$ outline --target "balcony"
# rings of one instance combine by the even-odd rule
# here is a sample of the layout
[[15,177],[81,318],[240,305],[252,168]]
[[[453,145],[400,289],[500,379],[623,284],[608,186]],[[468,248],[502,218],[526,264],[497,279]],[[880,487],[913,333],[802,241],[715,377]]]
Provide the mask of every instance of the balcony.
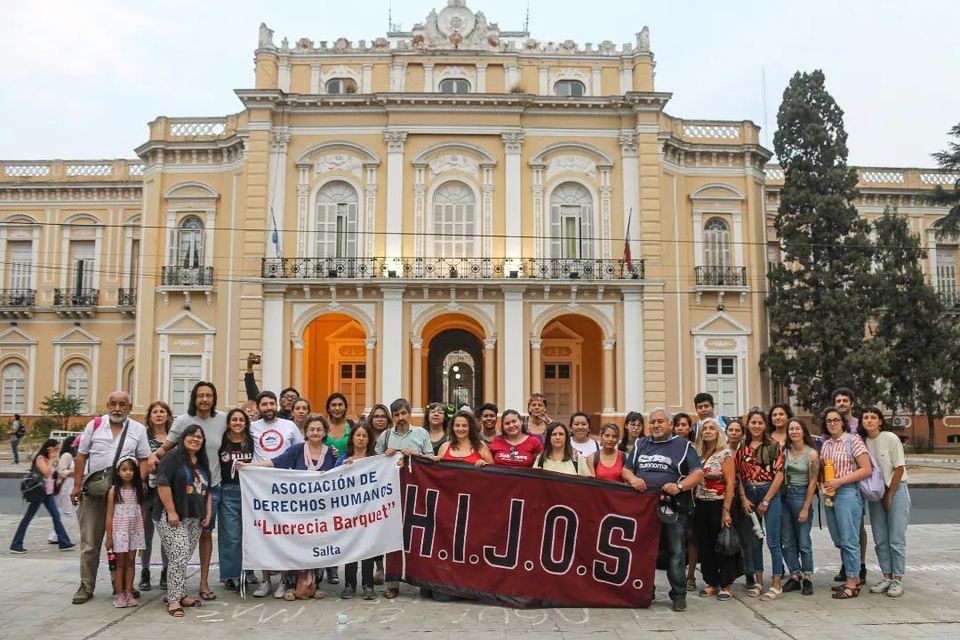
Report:
[[266,279],[329,280],[337,278],[356,279],[389,278],[424,280],[495,280],[499,279],[608,281],[613,280],[644,280],[644,265],[642,260],[634,260],[629,268],[623,260],[581,259],[523,259],[489,258],[263,258],[261,276]]
[[76,289],[56,288],[54,292],[54,300],[53,305],[58,314],[65,317],[90,317],[94,315],[99,301],[99,289]]
[[0,317],[12,318],[31,317],[35,309],[36,293],[35,289],[8,289],[4,290],[0,290]]
[[725,292],[731,291],[739,293],[741,305],[745,303],[748,290],[746,267],[704,266],[696,266],[695,271],[695,281],[696,303],[700,303],[704,292],[714,291],[718,292],[718,310],[723,310],[723,300]]
[[135,289],[119,289],[117,296],[117,308],[122,312],[131,315],[135,313],[136,306],[137,290]]
[[161,283],[158,291],[162,296],[165,304],[169,303],[169,294],[174,291],[183,293],[185,301],[185,308],[189,308],[191,293],[196,292],[204,294],[208,305],[212,304],[213,282],[213,267],[206,267],[164,266],[161,273]]
[[955,289],[951,290],[940,290],[938,293],[941,301],[946,309],[951,312],[960,312],[960,291]]

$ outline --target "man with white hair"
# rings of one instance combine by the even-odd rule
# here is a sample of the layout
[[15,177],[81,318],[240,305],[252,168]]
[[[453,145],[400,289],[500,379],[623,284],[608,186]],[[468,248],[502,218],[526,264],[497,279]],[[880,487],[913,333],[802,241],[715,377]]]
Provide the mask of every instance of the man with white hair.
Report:
[[692,504],[692,490],[701,482],[703,475],[701,461],[692,443],[688,439],[673,435],[670,413],[665,408],[657,407],[649,412],[648,423],[651,435],[638,439],[628,461],[624,464],[622,475],[624,481],[638,491],[661,490],[660,516],[669,557],[669,567],[667,572],[673,611],[686,611],[685,531],[689,508]]

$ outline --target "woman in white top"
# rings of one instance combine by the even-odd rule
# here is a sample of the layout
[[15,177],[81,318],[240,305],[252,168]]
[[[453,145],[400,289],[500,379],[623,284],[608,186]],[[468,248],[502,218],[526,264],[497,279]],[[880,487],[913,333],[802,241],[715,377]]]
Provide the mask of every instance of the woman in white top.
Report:
[[904,591],[902,580],[905,570],[906,531],[909,520],[911,500],[907,485],[908,477],[905,466],[905,456],[901,440],[892,432],[884,430],[884,415],[878,407],[872,406],[863,410],[860,420],[860,432],[872,457],[880,467],[886,490],[881,502],[868,502],[871,526],[877,557],[884,577],[869,589],[874,594],[886,593],[889,597],[900,597]]
[[601,447],[599,442],[591,437],[589,416],[583,412],[577,412],[572,415],[570,421],[570,427],[571,437],[570,446],[579,454],[578,459],[585,460],[591,455],[600,451]]
[[[75,443],[77,436],[69,436],[61,443],[60,456],[56,466],[57,474],[55,484],[55,501],[60,512],[62,521],[65,528],[68,522],[72,522],[79,527],[76,510],[70,499],[74,483],[74,457],[76,452]],[[59,542],[58,536],[55,529],[52,529],[48,539],[49,544],[54,544]]]
[[586,457],[575,458],[570,442],[570,436],[565,425],[559,422],[553,422],[547,428],[544,434],[545,438],[544,450],[538,458],[535,467],[554,472],[571,475],[592,476]]

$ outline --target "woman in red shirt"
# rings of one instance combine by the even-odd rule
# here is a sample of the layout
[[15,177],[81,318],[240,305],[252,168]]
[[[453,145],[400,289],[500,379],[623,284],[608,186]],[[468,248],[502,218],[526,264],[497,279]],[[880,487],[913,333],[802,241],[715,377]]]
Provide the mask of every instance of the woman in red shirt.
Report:
[[460,411],[453,418],[447,434],[448,440],[440,446],[436,460],[457,461],[475,465],[479,467],[494,463],[488,445],[480,438],[479,429],[475,417],[472,413],[465,411]]
[[588,463],[593,471],[596,478],[609,481],[623,483],[622,472],[624,461],[624,453],[616,448],[620,440],[619,427],[613,422],[605,424],[601,427],[599,437],[601,446],[601,450],[588,456]]
[[501,416],[502,433],[494,438],[489,447],[493,458],[493,464],[500,466],[519,468],[532,468],[536,458],[543,450],[543,445],[540,439],[527,433],[519,414],[516,410],[508,409],[503,412]]

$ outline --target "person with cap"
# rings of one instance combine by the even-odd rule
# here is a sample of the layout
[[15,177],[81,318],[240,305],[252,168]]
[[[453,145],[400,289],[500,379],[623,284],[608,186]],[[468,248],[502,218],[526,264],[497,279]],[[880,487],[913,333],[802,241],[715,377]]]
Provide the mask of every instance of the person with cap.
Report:
[[638,491],[658,489],[662,492],[658,513],[662,522],[669,559],[668,577],[673,611],[686,611],[685,533],[687,516],[692,502],[691,491],[700,484],[703,476],[701,461],[692,442],[673,434],[670,414],[665,408],[657,407],[648,414],[648,421],[651,435],[638,440],[622,472],[624,481]]

